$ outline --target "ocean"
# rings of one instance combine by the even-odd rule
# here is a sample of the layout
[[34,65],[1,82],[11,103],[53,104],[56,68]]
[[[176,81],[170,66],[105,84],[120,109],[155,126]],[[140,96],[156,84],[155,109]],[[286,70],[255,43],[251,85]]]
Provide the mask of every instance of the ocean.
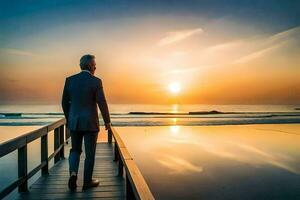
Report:
[[[294,105],[180,105],[176,104],[170,105],[148,105],[138,104],[134,105],[130,104],[111,104],[109,106],[113,125],[117,127],[122,126],[154,126],[183,125],[188,126],[211,125],[266,124],[295,123],[300,123],[300,110],[298,110],[300,106]],[[0,126],[20,126],[45,125],[63,117],[63,114],[60,105],[0,105]],[[102,119],[99,123],[103,125]]]
[[[299,105],[165,105],[143,105],[109,104],[111,119],[113,124],[125,143],[147,182],[156,199],[226,199],[295,199],[300,198],[300,114]],[[8,140],[55,121],[63,117],[60,105],[0,105],[0,143]],[[17,176],[17,151],[0,158],[0,171],[6,171],[0,175],[0,190],[9,183],[15,180]],[[28,148],[29,170],[34,168],[40,162],[40,141],[38,140],[29,144]],[[53,150],[53,130],[49,136],[49,155]],[[100,130],[100,138],[107,134],[102,126]],[[29,180],[30,185],[38,178],[38,174]],[[16,191],[6,198],[14,199]],[[101,126],[104,122],[100,121]]]

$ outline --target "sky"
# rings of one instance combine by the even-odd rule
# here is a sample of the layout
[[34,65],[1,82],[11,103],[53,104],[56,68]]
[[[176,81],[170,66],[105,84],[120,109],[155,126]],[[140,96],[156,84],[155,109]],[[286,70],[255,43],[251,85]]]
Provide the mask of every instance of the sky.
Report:
[[60,103],[64,81],[67,76],[80,72],[79,61],[81,56],[88,53],[96,56],[97,68],[95,75],[102,79],[106,95],[109,103],[188,104],[300,104],[300,2],[291,0],[284,1],[278,0],[261,1],[255,0],[194,0],[176,1],[172,0],[162,1],[112,1],[47,0],[43,1],[0,1],[0,104],[40,103],[45,104],[56,104]]

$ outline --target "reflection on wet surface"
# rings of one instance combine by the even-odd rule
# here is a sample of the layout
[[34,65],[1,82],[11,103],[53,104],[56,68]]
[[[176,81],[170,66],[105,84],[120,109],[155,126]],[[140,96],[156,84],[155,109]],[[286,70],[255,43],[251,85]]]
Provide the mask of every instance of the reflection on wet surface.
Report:
[[157,199],[296,199],[300,197],[300,124],[278,124],[276,125],[252,125],[204,126],[184,126],[144,127],[118,127],[117,129],[140,168]]

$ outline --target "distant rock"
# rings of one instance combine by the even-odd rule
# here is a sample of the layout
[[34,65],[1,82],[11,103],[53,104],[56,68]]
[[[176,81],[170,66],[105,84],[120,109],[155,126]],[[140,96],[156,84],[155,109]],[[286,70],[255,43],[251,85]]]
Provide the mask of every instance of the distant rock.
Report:
[[211,111],[203,111],[189,112],[190,115],[197,115],[212,114],[224,114],[224,113],[219,111],[213,110]]
[[216,111],[217,110],[214,110],[210,111],[200,111],[184,113],[180,113],[166,112],[130,112],[127,114],[142,115],[197,115],[214,114],[224,114],[224,112]]
[[127,114],[142,115],[186,115],[189,113],[178,113],[162,112],[130,112]]
[[21,113],[0,113],[0,114],[5,116],[6,117],[10,116],[10,117],[14,116],[12,117],[19,117],[23,114]]

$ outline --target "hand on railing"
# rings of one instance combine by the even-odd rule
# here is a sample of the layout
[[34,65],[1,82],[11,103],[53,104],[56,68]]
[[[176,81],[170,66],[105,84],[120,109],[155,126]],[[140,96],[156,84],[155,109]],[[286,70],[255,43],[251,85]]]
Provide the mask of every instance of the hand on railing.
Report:
[[111,123],[105,123],[105,130],[110,131],[111,129]]

